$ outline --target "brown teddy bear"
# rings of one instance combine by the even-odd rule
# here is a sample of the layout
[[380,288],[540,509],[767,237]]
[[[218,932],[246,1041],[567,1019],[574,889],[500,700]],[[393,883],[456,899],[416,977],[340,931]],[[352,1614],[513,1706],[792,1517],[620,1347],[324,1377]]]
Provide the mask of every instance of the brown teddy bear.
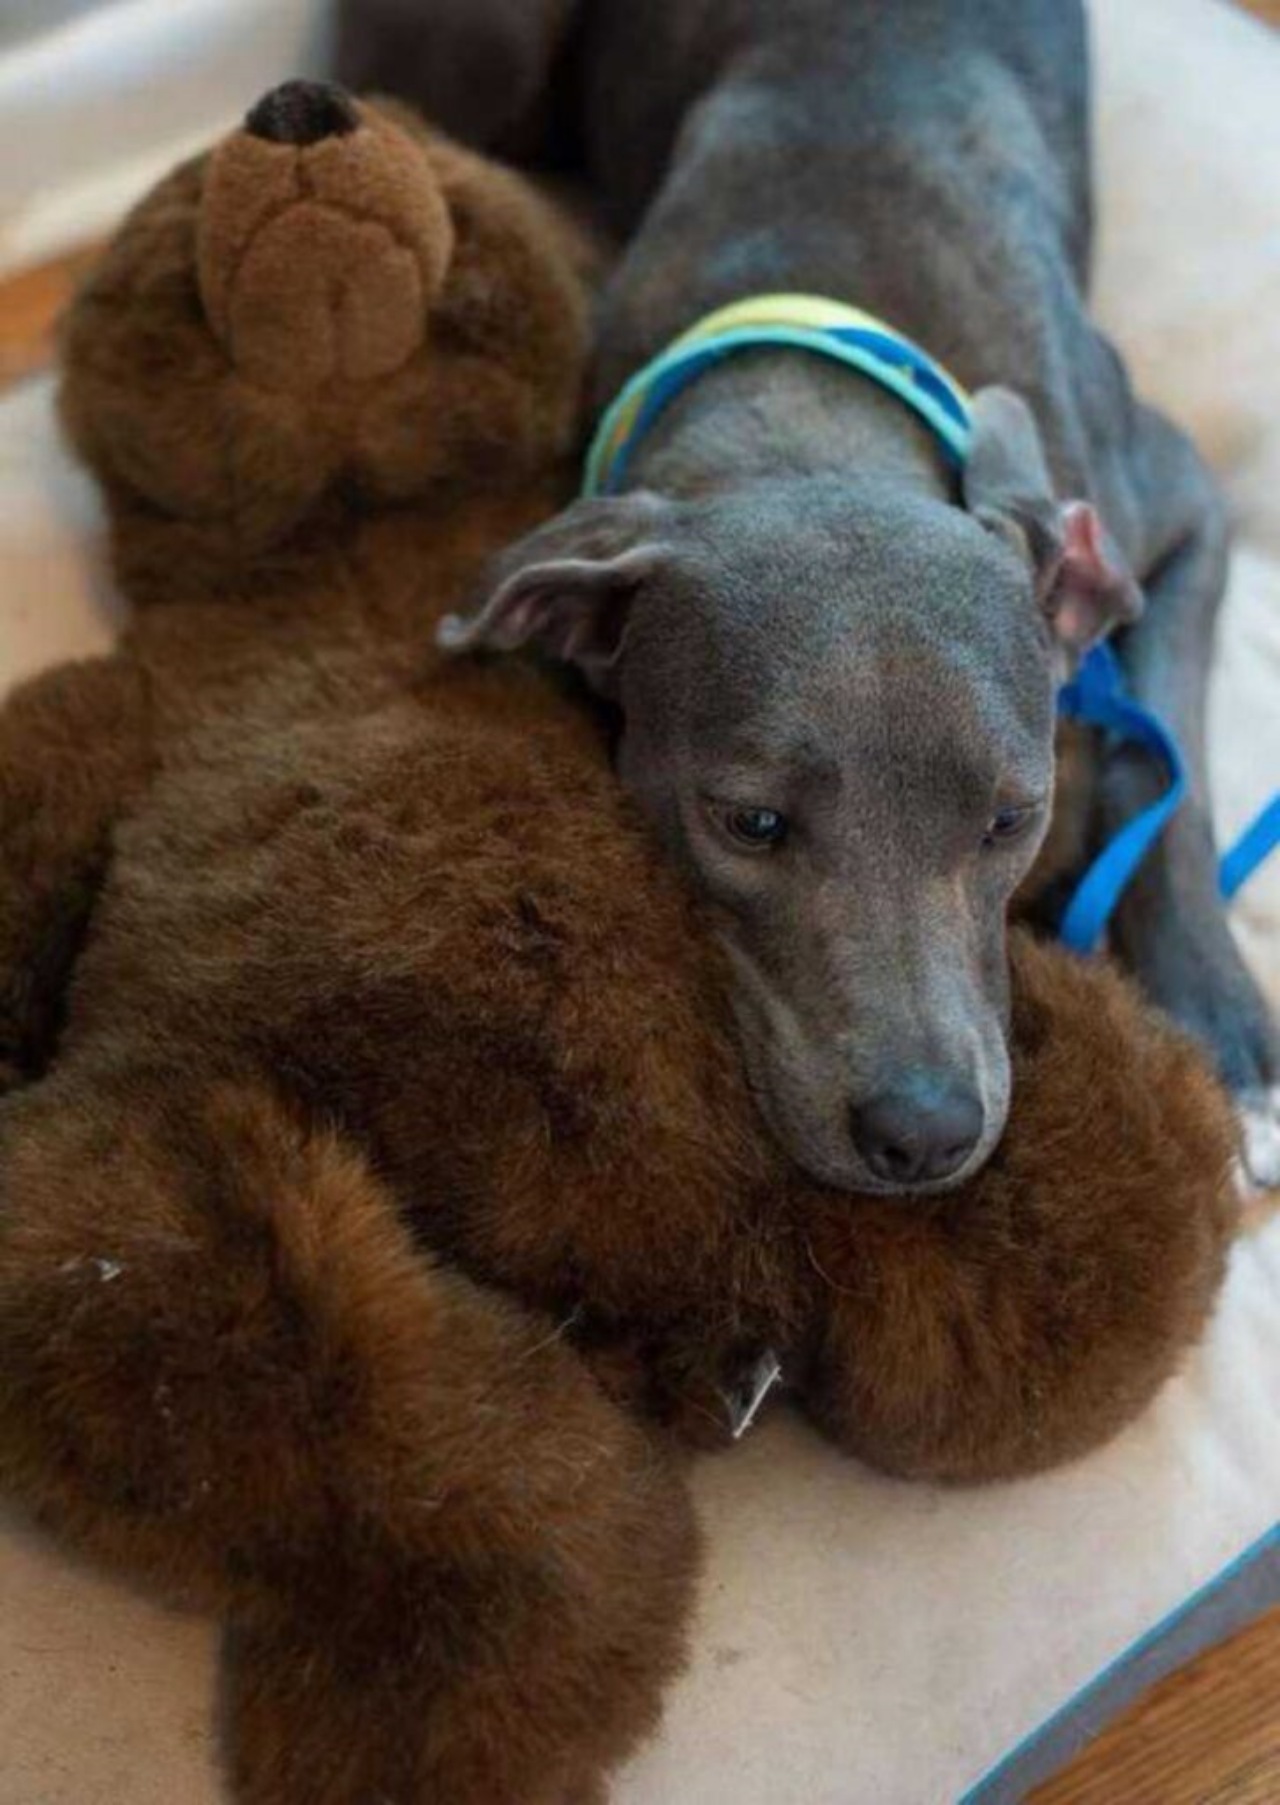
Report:
[[695,908],[615,786],[600,718],[533,668],[441,665],[432,630],[490,553],[563,498],[583,361],[588,247],[530,188],[407,121],[295,83],[268,96],[212,155],[178,171],[135,210],[70,316],[64,417],[108,499],[117,572],[137,616],[116,657],[38,679],[0,721],[0,1278],[0,1483],[93,1557],[223,1617],[227,1628],[226,1733],[232,1792],[255,1805],[590,1805],[613,1766],[651,1726],[682,1649],[698,1546],[675,1449],[730,1438],[777,1356],[788,1391],[843,1447],[898,1473],[971,1480],[1031,1470],[1087,1449],[1143,1406],[1205,1323],[1232,1224],[1230,1112],[1196,1055],[1113,975],[1021,938],[1015,946],[1015,1111],[998,1156],[960,1192],[913,1204],[825,1193],[787,1169],[758,1126],[731,1037],[720,972]]

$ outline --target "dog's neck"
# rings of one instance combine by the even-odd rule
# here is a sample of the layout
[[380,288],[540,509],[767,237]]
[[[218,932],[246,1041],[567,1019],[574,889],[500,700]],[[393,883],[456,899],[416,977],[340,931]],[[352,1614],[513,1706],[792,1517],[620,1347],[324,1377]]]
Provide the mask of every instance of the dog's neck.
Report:
[[[931,350],[928,333],[903,304],[913,290],[886,283],[884,263],[845,206],[848,170],[847,109],[838,81],[820,89],[808,64],[799,86],[790,70],[773,71],[769,82],[725,71],[719,87],[688,116],[681,135],[677,160],[603,298],[593,399],[602,410],[629,378],[698,319],[748,295],[804,293],[865,307]],[[933,435],[911,410],[868,378],[802,351],[762,349],[728,357],[673,401],[646,432],[630,459],[627,483],[679,497],[729,489],[772,476],[857,469],[951,496],[954,474]],[[781,146],[806,169],[805,206],[778,214],[778,167]]]
[[798,349],[760,349],[734,356],[703,375],[654,422],[631,456],[627,484],[685,500],[736,489],[775,476],[852,473],[872,475],[951,500],[955,476],[935,435],[902,401],[865,376]]

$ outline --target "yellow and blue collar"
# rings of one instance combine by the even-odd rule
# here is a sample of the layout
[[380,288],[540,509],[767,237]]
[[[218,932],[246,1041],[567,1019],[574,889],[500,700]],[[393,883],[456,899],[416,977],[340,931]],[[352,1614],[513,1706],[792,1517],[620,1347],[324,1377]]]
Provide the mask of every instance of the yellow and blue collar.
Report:
[[968,393],[933,359],[909,339],[869,313],[837,301],[804,294],[779,293],[751,297],[718,309],[700,320],[630,379],[603,417],[588,454],[583,489],[586,496],[616,493],[625,484],[632,453],[659,414],[707,369],[735,352],[769,346],[795,348],[833,359],[865,375],[893,393],[927,423],[957,466],[965,461],[970,440],[970,409]]

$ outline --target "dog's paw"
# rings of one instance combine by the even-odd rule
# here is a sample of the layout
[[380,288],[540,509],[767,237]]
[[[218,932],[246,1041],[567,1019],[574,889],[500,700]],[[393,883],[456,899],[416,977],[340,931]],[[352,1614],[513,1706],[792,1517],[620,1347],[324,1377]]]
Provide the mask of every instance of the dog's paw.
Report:
[[1137,936],[1129,936],[1123,954],[1149,997],[1202,1044],[1241,1110],[1255,1113],[1280,1086],[1280,1042],[1265,999],[1245,964],[1224,916],[1195,919],[1190,912],[1179,917],[1168,913]]
[[1238,1106],[1241,1129],[1241,1151],[1240,1174],[1241,1188],[1247,1193],[1280,1189],[1280,1085],[1268,1091],[1240,1097]]
[[1209,964],[1195,982],[1175,997],[1171,1012],[1202,1041],[1213,1060],[1221,1078],[1243,1112],[1269,1109],[1269,1099],[1280,1085],[1280,1069],[1276,1033],[1265,1000],[1241,963],[1234,971]]

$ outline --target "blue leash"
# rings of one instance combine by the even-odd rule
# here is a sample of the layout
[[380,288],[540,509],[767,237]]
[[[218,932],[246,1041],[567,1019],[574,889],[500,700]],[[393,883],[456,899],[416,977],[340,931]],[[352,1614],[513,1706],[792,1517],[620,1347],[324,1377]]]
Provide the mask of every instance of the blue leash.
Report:
[[[1108,644],[1100,644],[1087,654],[1074,678],[1058,693],[1059,714],[1101,729],[1153,753],[1163,765],[1169,781],[1163,794],[1128,821],[1109,841],[1081,879],[1062,917],[1058,934],[1065,945],[1080,954],[1097,951],[1117,905],[1145,857],[1185,799],[1187,788],[1186,768],[1177,742],[1156,714],[1131,700],[1117,658]],[[1220,864],[1220,887],[1229,901],[1280,844],[1280,793],[1276,794],[1226,854]]]
[[1280,845],[1280,792],[1263,808],[1251,824],[1247,827],[1221,861],[1219,874],[1220,888],[1225,899],[1231,900],[1260,866]]

